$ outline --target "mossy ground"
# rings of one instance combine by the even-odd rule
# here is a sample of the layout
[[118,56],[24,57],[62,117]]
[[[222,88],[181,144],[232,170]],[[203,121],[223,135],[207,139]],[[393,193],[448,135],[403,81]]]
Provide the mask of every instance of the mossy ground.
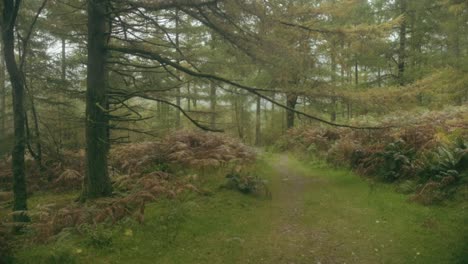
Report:
[[[21,246],[16,253],[16,263],[227,263],[468,263],[468,207],[466,202],[449,203],[443,206],[423,206],[408,202],[408,197],[395,192],[391,185],[370,184],[348,171],[338,170],[302,163],[291,157],[271,155],[260,160],[256,167],[256,173],[269,181],[273,199],[254,197],[218,187],[224,180],[223,175],[208,173],[199,177],[206,189],[211,190],[211,195],[188,194],[175,200],[162,200],[147,207],[144,224],[129,220],[110,227],[101,226],[96,229],[90,228],[82,234],[65,230],[53,244]],[[42,194],[32,198],[31,205],[59,200],[71,200],[75,195],[53,196]]]

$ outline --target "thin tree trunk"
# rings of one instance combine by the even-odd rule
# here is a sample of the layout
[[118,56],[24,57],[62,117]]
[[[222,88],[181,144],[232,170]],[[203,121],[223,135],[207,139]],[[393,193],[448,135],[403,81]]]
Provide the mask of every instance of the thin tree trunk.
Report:
[[108,79],[108,72],[106,66],[108,54],[106,47],[109,35],[108,28],[108,19],[106,15],[108,12],[108,0],[96,0],[92,1],[88,1],[88,52],[87,75],[86,114],[86,174],[82,199],[90,199],[108,196],[112,194],[112,187],[108,172],[107,163],[107,159],[109,148],[109,141],[108,134],[109,122],[107,110],[108,103],[107,99]]
[[[39,119],[38,114],[36,110],[34,98],[33,94],[34,94],[32,83],[30,80],[30,84],[28,89],[26,89],[28,93],[30,101],[31,106],[31,110],[34,124],[34,140],[36,149],[35,153],[32,149],[28,144],[31,155],[32,155],[40,169],[41,174],[44,174],[46,172],[46,168],[43,166],[42,159],[42,148],[40,131],[39,124]],[[31,138],[27,132],[28,137],[28,141],[26,142],[30,142]],[[28,124],[27,115],[25,115],[26,119],[25,123]],[[51,180],[50,177],[49,180]]]
[[[295,112],[290,110],[286,110],[286,123],[287,129],[293,128],[294,127],[295,119]],[[292,109],[295,109],[297,102],[298,96],[294,94],[287,94],[287,106]]]
[[235,95],[234,105],[235,111],[236,124],[238,132],[238,135],[240,139],[243,139],[244,137],[242,123],[241,121],[242,113],[239,113],[239,108],[241,112],[242,111],[242,107],[239,107],[239,101],[238,103],[239,96],[237,95]]
[[210,122],[211,128],[215,128],[216,126],[216,106],[217,102],[216,93],[216,87],[215,83],[211,82],[210,85],[210,113],[211,111]]
[[382,83],[381,76],[381,68],[382,67],[378,66],[378,80],[377,78],[378,83],[378,87],[381,87]]
[[[24,80],[16,61],[15,56],[15,47],[14,28],[19,7],[17,5],[20,3],[12,0],[4,0],[3,3],[2,37],[4,49],[5,64],[9,74],[12,88],[13,104],[14,134],[14,145],[12,153],[13,188],[14,198],[13,207],[13,211],[23,211],[27,210],[27,194],[24,156],[25,152],[25,122],[24,99]],[[13,218],[15,222],[25,222],[29,221],[29,217],[25,214],[14,214]]]
[[156,104],[157,110],[156,108],[157,114],[157,125],[159,126],[163,123],[161,122],[162,118],[162,103],[158,101]]
[[[178,108],[174,111],[176,112],[175,121],[175,126],[178,130],[181,126],[181,114]],[[179,107],[181,107],[181,92],[180,88],[177,88],[176,91],[177,95],[176,96],[176,105]]]
[[261,98],[259,97],[257,97],[256,108],[256,121],[255,140],[255,145],[258,146],[261,144]]
[[[336,60],[336,56],[335,45],[337,45],[333,42],[332,41],[331,54],[331,77],[332,85],[336,85]],[[330,119],[333,123],[336,119],[336,99],[334,95],[332,97],[331,104]]]
[[354,71],[355,73],[355,86],[358,87],[359,83],[359,72],[358,61],[356,58],[355,63],[355,67],[354,65],[355,69]]
[[[63,148],[64,135],[63,120],[63,105],[64,99],[62,94],[60,94],[58,108],[57,106],[58,112],[58,123],[59,143],[57,147],[57,154],[60,154]],[[61,53],[61,77],[62,85],[65,86],[66,84],[66,42],[65,38],[62,38],[61,41],[62,46]]]
[[[270,120],[270,124],[271,128],[275,128],[277,124],[275,124],[275,104],[271,104],[271,109]],[[273,101],[276,100],[276,95],[274,92],[272,95],[272,99]]]
[[[399,85],[403,86],[405,83],[405,78],[404,74],[405,72],[406,50],[406,42],[407,24],[406,17],[401,24],[400,26],[399,39],[398,60],[398,79]],[[406,15],[407,11],[407,5],[406,0],[400,0],[400,10],[402,15]]]
[[191,93],[191,88],[190,90],[191,86],[189,81],[187,84],[187,111],[189,111],[190,113],[191,109],[191,97],[190,99]]
[[[180,10],[176,9],[175,14],[175,41],[176,49],[179,50],[180,43],[179,28],[179,11]],[[181,113],[179,109],[176,109],[175,127],[178,129],[181,125]],[[177,88],[176,91],[176,104],[180,109],[181,105],[181,92],[180,88]],[[179,63],[179,60],[177,60],[177,63]]]
[[198,90],[196,84],[194,84],[193,87],[193,100],[192,98],[193,107],[196,111],[197,108],[197,100]]
[[0,139],[1,139],[6,136],[6,95],[5,74],[5,58],[3,55],[3,45],[0,45],[1,52],[0,53],[1,54],[0,59]]

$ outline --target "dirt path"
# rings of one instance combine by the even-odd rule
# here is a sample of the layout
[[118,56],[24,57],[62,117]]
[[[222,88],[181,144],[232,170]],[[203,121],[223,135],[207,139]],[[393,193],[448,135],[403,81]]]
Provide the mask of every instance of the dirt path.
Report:
[[[275,193],[272,203],[272,207],[276,215],[275,222],[271,231],[270,237],[272,253],[276,258],[277,263],[337,263],[332,254],[335,248],[330,248],[326,230],[320,230],[316,229],[305,221],[304,216],[312,213],[311,208],[307,207],[305,197],[305,192],[312,192],[318,188],[322,188],[327,184],[325,180],[316,178],[312,176],[305,175],[292,165],[287,155],[283,155],[272,166],[275,170],[277,175],[272,183],[275,189]],[[320,250],[320,254],[316,253]]]

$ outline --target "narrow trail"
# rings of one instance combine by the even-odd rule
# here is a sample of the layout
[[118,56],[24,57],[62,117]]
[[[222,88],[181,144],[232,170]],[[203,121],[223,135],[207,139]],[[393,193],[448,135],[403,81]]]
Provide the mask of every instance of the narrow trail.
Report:
[[288,156],[282,156],[277,164],[273,164],[274,168],[278,173],[279,179],[282,183],[282,188],[278,188],[273,202],[277,204],[279,216],[277,220],[278,223],[272,233],[276,245],[274,248],[280,252],[279,261],[290,263],[295,263],[295,261],[303,259],[305,261],[309,260],[313,252],[311,252],[305,247],[319,238],[318,232],[308,229],[301,220],[305,213],[304,198],[303,194],[305,190],[313,191],[311,184],[313,181],[309,178],[304,177],[290,167]]
[[[382,185],[373,188],[357,176],[345,171],[339,172],[329,168],[319,169],[312,168],[286,155],[281,155],[267,161],[274,174],[271,178],[273,198],[271,202],[271,225],[266,240],[264,255],[267,259],[257,258],[249,263],[314,264],[352,263],[361,264],[390,263],[463,263],[456,260],[461,248],[447,245],[445,232],[450,232],[451,236],[466,242],[463,237],[457,236],[458,232],[456,226],[447,219],[447,211],[443,208],[436,209],[409,203],[406,196],[395,192],[390,186]],[[463,222],[463,216],[456,220],[459,224]],[[433,253],[436,248],[439,253]]]
[[[276,263],[337,263],[333,256],[333,252],[337,248],[330,248],[327,231],[315,228],[304,219],[306,215],[315,214],[306,204],[306,192],[313,192],[320,188],[324,188],[327,184],[326,180],[315,177],[309,175],[305,175],[291,164],[290,159],[287,155],[281,155],[277,161],[271,165],[277,175],[273,179],[272,185],[275,190],[274,197],[272,201],[272,207],[275,217],[270,236],[272,254],[275,258]],[[320,212],[316,212],[317,217]],[[320,250],[320,254],[316,253]]]

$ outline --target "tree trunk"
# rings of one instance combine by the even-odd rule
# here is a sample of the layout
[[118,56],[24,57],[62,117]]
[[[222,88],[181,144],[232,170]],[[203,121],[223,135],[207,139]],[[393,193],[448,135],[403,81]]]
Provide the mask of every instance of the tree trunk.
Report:
[[190,112],[191,110],[191,100],[190,96],[191,98],[190,82],[188,82],[187,85],[187,111]]
[[109,148],[109,141],[108,134],[109,120],[107,110],[107,106],[108,72],[106,67],[107,55],[106,46],[110,32],[107,32],[109,22],[106,16],[108,12],[108,0],[96,0],[92,1],[88,1],[88,51],[87,74],[86,115],[86,174],[82,199],[90,199],[108,196],[112,194],[112,187],[108,172],[107,163],[107,159]]
[[[59,98],[59,103],[57,107],[58,111],[58,129],[59,137],[57,149],[57,154],[61,155],[60,154],[63,148],[64,140],[64,131],[63,124],[64,126],[63,117],[63,105],[64,101],[63,94],[61,94]],[[66,84],[66,42],[65,38],[62,38],[61,41],[62,46],[61,49],[61,77],[62,85],[65,86]]]
[[211,111],[210,122],[211,128],[215,128],[216,126],[216,106],[217,102],[216,93],[216,87],[215,83],[211,82],[210,85],[210,113]]
[[236,94],[234,97],[234,102],[233,106],[234,106],[235,119],[238,135],[240,139],[244,139],[243,126],[241,119],[243,114],[238,112],[240,111],[242,112],[242,106],[239,106],[239,95]]
[[[178,129],[181,127],[181,114],[179,109],[175,109],[176,114],[175,119],[175,128]],[[176,105],[179,107],[181,107],[181,92],[180,88],[177,88],[176,91],[177,95],[176,96]]]
[[[332,42],[331,53],[331,77],[332,85],[335,86],[336,84],[336,72],[337,68],[336,61],[336,54],[335,47],[336,43],[334,42]],[[334,91],[333,94],[331,101],[331,104],[330,119],[332,122],[336,121],[336,98],[334,95]]]
[[196,83],[194,83],[193,86],[192,92],[193,91],[192,101],[193,105],[192,103],[193,109],[197,110],[195,109],[197,109],[197,105],[198,99],[197,101],[198,91]]
[[[14,27],[16,23],[16,19],[18,7],[14,5],[19,3],[12,0],[3,0],[3,7],[2,36],[4,51],[5,64],[9,74],[12,88],[13,104],[14,134],[14,145],[12,153],[13,188],[14,198],[13,207],[13,211],[23,211],[27,210],[27,193],[24,156],[25,152],[25,122],[24,99],[24,79],[18,67],[15,57],[15,48]],[[14,214],[13,218],[15,222],[25,222],[29,221],[29,217],[24,214]]]
[[[294,127],[295,117],[295,112],[287,109],[286,116],[287,129],[293,128]],[[295,109],[295,107],[297,103],[298,96],[294,94],[287,94],[287,106],[292,109]]]
[[378,87],[381,87],[382,86],[381,73],[381,68],[382,67],[378,66],[378,78],[377,76]]
[[355,67],[354,65],[355,69],[354,71],[355,75],[355,86],[358,87],[359,85],[359,72],[358,61],[359,60],[355,59]]
[[255,145],[258,146],[261,144],[261,98],[257,96],[256,109],[256,121],[255,140]]
[[[180,10],[176,9],[175,14],[175,40],[176,52],[178,51],[180,47],[179,20],[179,11]],[[176,109],[175,127],[178,129],[181,127],[181,113],[179,109]],[[177,87],[176,92],[176,105],[181,108],[181,89]],[[177,64],[181,61],[177,60]]]
[[[31,154],[35,160],[38,165],[40,169],[41,176],[45,175],[46,169],[43,165],[42,160],[42,148],[40,131],[39,124],[39,117],[35,106],[33,86],[32,85],[32,80],[30,79],[29,89],[25,89],[28,93],[31,106],[31,111],[33,119],[34,125],[34,137],[29,136],[28,130],[29,132],[27,113],[25,116],[25,122],[27,130],[28,146]],[[34,153],[30,144],[32,138],[33,138],[35,143],[36,150]],[[51,178],[48,179],[51,180]]]
[[0,53],[0,106],[0,139],[1,139],[6,136],[6,95],[5,74],[5,58],[3,55],[3,45],[0,45],[1,52]]
[[[406,16],[400,26],[399,39],[398,61],[398,79],[399,85],[403,86],[405,83],[405,78],[404,74],[405,72],[406,50],[406,41],[407,25]],[[402,15],[406,15],[407,11],[407,9],[406,0],[400,0],[400,10]]]

